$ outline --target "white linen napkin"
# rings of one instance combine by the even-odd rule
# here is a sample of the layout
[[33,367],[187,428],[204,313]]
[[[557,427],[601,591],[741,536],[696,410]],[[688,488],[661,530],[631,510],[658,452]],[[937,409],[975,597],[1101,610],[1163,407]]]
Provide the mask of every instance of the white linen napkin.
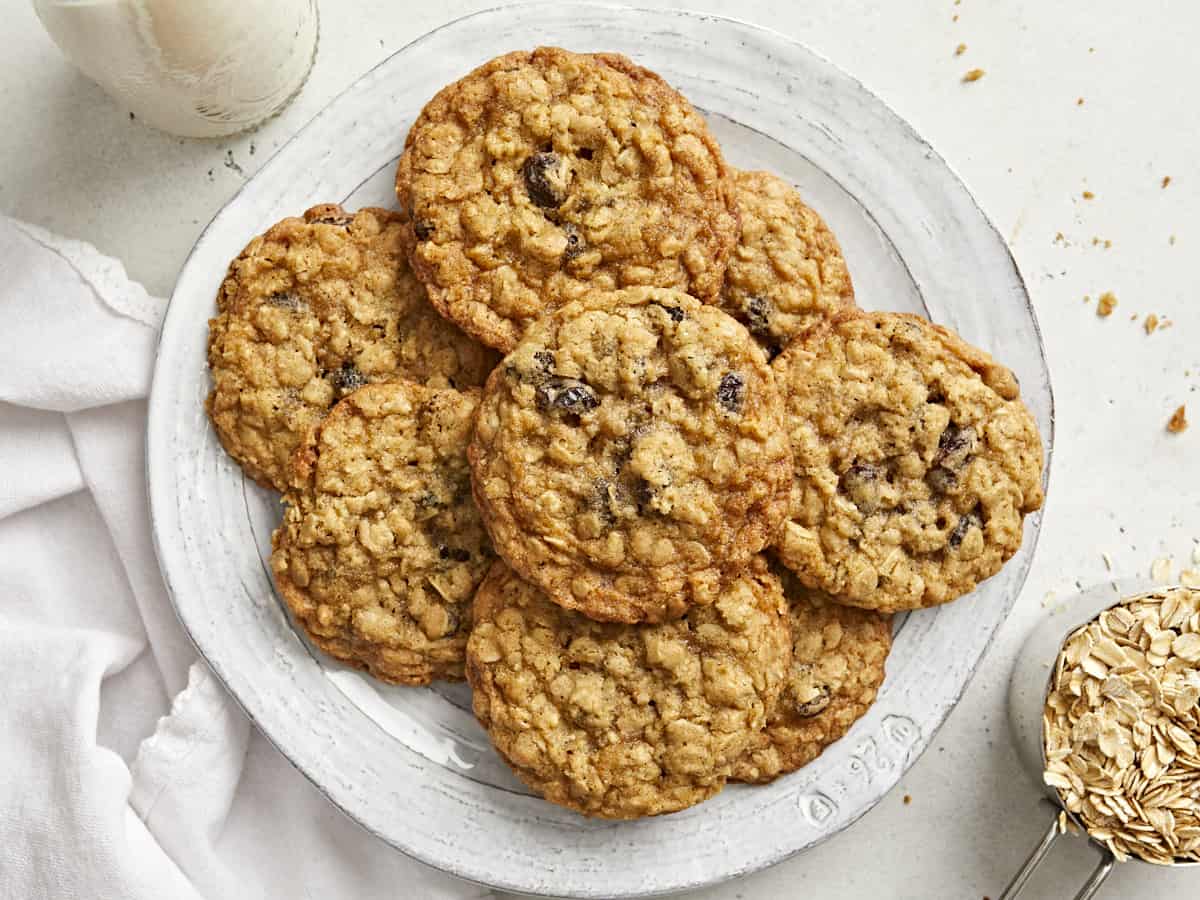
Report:
[[163,302],[128,280],[121,265],[91,247],[0,216],[0,619],[0,896],[13,900],[301,897],[464,898],[487,896],[487,891],[432,871],[388,848],[339,813],[256,731],[197,656],[172,611],[152,548],[144,475],[145,403]]

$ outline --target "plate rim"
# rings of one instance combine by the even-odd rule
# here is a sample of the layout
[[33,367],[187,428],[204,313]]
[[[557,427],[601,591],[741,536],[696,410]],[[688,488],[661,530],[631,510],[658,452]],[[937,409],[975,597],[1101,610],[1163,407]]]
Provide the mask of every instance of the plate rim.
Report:
[[[583,891],[539,891],[501,880],[486,880],[445,859],[434,859],[405,846],[358,818],[317,776],[297,760],[250,709],[195,638],[182,609],[164,559],[164,529],[160,527],[162,504],[176,497],[160,497],[155,485],[168,476],[157,473],[156,461],[160,456],[153,422],[162,417],[169,400],[158,387],[160,367],[167,365],[161,352],[174,312],[180,314],[174,297],[190,265],[227,209],[238,201],[254,181],[358,88],[396,57],[448,30],[469,21],[502,13],[531,12],[540,8],[561,9],[561,4],[546,0],[485,7],[453,18],[406,43],[358,75],[327,102],[276,149],[251,178],[244,181],[207,222],[179,268],[163,317],[156,344],[144,442],[148,499],[155,556],[175,614],[195,651],[255,728],[328,802],[364,831],[415,861],[470,883],[527,896],[552,897],[656,897],[712,886],[777,865],[847,830],[871,810],[897,783],[819,840],[733,867],[716,876],[693,877],[693,873],[669,886],[613,895]],[[736,25],[790,45],[818,61],[872,101],[926,156],[945,169],[959,185],[980,220],[995,237],[1013,277],[1037,341],[1037,353],[1044,368],[1048,431],[1043,435],[1044,459],[1042,487],[1048,489],[1056,439],[1056,402],[1042,329],[1024,276],[1006,239],[959,173],[905,118],[852,74],[803,41],[772,28],[732,16],[681,8],[653,8],[602,2],[574,3],[574,7],[599,11]],[[1007,598],[1002,615],[937,721],[923,737],[923,744],[903,758],[901,772],[909,770],[925,753],[974,678],[1027,581],[1040,537],[1044,506],[1029,517],[1037,524],[1025,538],[1029,555]],[[170,459],[165,447],[160,454],[164,464]]]

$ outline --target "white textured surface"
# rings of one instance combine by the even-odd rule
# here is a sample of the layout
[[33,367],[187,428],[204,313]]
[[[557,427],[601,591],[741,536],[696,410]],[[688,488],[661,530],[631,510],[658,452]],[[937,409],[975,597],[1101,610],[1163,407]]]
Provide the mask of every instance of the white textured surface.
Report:
[[[1029,283],[1044,331],[1058,398],[1058,441],[1042,540],[1029,584],[969,691],[930,751],[883,803],[849,832],[788,864],[700,896],[762,898],[778,896],[948,898],[996,896],[1034,837],[1037,792],[1024,778],[1008,741],[1003,695],[1009,664],[1046,594],[1106,577],[1101,551],[1109,551],[1120,574],[1144,573],[1157,555],[1186,559],[1200,530],[1197,496],[1200,428],[1171,438],[1161,428],[1171,409],[1190,398],[1193,422],[1199,420],[1200,326],[1189,263],[1200,235],[1200,120],[1172,97],[1193,80],[1197,14],[1181,4],[1035,3],[892,4],[815,0],[790,13],[793,4],[744,1],[696,5],[768,24],[804,41],[859,77],[910,121],[961,174],[1010,241]],[[204,224],[237,187],[271,150],[357,75],[406,41],[477,4],[446,3],[405,12],[389,2],[345,2],[323,8],[322,50],[309,85],[293,107],[260,133],[225,144],[181,142],[145,130],[64,64],[26,7],[9,12],[7,43],[10,64],[0,72],[0,208],[118,254],[154,293],[168,293],[180,263]],[[1100,896],[1142,899],[1198,890],[1197,874],[1119,870]],[[1076,841],[1061,847],[1026,896],[1045,899],[1065,896],[1093,861],[1090,851]],[[1122,303],[1109,321],[1097,320],[1080,296],[1114,289]],[[1127,316],[1152,311],[1176,320],[1176,328],[1147,337]],[[958,84],[960,73],[979,64],[988,74],[972,86]],[[1092,235],[1114,241],[1110,250],[1089,246]],[[1058,230],[1073,243],[1069,248],[1051,243]],[[956,60],[952,48],[962,40],[970,49]],[[1085,186],[1097,194],[1091,202],[1079,198]]]

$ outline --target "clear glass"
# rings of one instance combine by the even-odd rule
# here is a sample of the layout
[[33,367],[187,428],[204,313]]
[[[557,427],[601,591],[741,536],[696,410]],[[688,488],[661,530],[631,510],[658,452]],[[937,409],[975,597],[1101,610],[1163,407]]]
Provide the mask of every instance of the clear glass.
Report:
[[186,137],[217,137],[247,130],[279,112],[303,86],[315,58],[320,26],[315,0],[90,0],[33,0],[34,9],[53,40],[76,66],[149,125]]

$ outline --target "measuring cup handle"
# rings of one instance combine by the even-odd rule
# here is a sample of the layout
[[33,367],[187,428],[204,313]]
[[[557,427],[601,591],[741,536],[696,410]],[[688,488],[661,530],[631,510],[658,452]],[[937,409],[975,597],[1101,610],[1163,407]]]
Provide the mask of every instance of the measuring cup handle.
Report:
[[[1021,892],[1029,879],[1060,834],[1057,807],[1047,829],[1022,866],[1000,896],[998,900],[1015,900]],[[1075,896],[1074,900],[1090,900],[1106,879],[1114,867],[1115,859],[1108,849],[1101,850],[1102,858],[1081,889]]]
[[1105,849],[1102,853],[1102,859],[1087,881],[1076,896],[1074,900],[1090,900],[1109,875],[1115,864],[1115,857]]
[[1020,869],[1000,896],[998,900],[1014,900],[1018,896],[1037,867],[1048,852],[1060,833],[1058,825],[1057,815],[1051,817],[1049,826],[1038,843],[1033,849]]

